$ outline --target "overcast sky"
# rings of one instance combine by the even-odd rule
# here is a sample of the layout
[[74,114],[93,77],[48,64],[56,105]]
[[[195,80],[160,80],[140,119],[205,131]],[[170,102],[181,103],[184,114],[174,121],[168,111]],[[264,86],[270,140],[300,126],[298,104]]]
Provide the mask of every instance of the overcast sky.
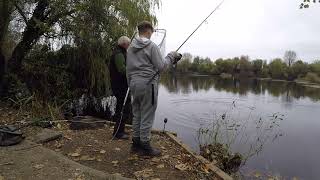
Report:
[[[320,4],[316,4],[307,9],[302,10],[298,8],[302,0],[227,0],[220,8],[199,30],[181,50],[181,52],[189,52],[193,54],[214,59],[232,57],[243,55],[248,55],[252,58],[261,58],[269,60],[278,57],[282,58],[286,50],[293,50],[297,52],[299,58],[309,62],[320,58]],[[162,0],[162,4],[161,9],[157,13],[159,21],[159,28],[167,28],[166,51],[175,50],[184,40],[197,26],[215,7],[221,1],[217,0]]]

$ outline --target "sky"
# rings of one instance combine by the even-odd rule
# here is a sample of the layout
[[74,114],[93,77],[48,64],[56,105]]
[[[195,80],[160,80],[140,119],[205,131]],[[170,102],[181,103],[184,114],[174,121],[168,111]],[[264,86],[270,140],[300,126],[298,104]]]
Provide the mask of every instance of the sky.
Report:
[[[213,59],[234,57],[244,55],[248,55],[251,59],[260,58],[268,60],[276,58],[283,58],[284,54],[286,50],[294,50],[297,54],[299,59],[310,62],[320,58],[320,4],[314,4],[308,9],[299,10],[299,6],[302,0],[226,0],[223,4],[182,48],[180,52],[188,52],[192,54]],[[159,22],[157,27],[167,29],[166,47],[166,51],[169,52],[177,49],[180,45],[188,36],[220,2],[220,0],[162,0],[161,8],[156,12]]]

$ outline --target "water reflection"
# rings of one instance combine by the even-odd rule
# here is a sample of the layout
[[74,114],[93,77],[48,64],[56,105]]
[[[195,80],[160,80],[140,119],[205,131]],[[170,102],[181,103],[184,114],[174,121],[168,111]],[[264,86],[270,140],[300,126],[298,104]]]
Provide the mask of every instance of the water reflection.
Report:
[[168,75],[163,75],[161,79],[161,84],[166,88],[168,92],[177,94],[180,93],[185,94],[196,93],[199,91],[208,91],[212,88],[217,91],[222,92],[226,92],[240,95],[241,96],[246,96],[251,93],[258,95],[270,94],[274,97],[280,97],[282,101],[287,103],[288,106],[295,99],[305,98],[309,98],[313,101],[320,101],[320,96],[319,89],[303,86],[296,83],[291,82],[273,81],[262,80],[244,79],[223,79],[219,77],[207,76],[196,76],[180,75],[176,76]]
[[[199,150],[199,144],[197,140],[197,133],[201,128],[209,126],[216,122],[218,116],[222,118],[224,114],[229,115],[231,125],[227,126],[227,130],[234,126],[247,127],[242,129],[237,128],[236,133],[241,134],[232,147],[232,152],[250,152],[251,145],[259,148],[260,130],[264,129],[269,133],[263,133],[262,139],[268,139],[259,154],[252,157],[247,161],[245,167],[242,168],[243,172],[259,172],[267,174],[278,174],[289,179],[295,177],[299,177],[302,179],[315,180],[319,180],[320,158],[319,154],[320,142],[316,140],[320,138],[319,130],[320,124],[319,118],[320,100],[320,93],[319,89],[306,87],[294,83],[250,80],[242,80],[222,79],[218,77],[184,76],[162,76],[159,94],[159,104],[156,117],[155,128],[162,129],[164,117],[169,119],[167,130],[177,132],[180,139],[195,150]],[[269,125],[274,121],[269,121],[269,117],[276,112],[284,115],[284,119],[279,126]],[[265,127],[276,127],[272,132],[267,128],[262,128],[256,125],[263,121]],[[231,111],[230,108],[234,101],[237,107]],[[228,137],[226,132],[220,137]],[[228,138],[222,140],[226,141]]]

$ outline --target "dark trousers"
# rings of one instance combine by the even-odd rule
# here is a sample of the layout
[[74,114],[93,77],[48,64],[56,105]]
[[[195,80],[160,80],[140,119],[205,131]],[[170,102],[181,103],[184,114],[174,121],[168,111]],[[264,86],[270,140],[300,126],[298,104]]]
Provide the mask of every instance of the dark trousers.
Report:
[[122,120],[121,119],[121,112],[125,98],[127,90],[128,89],[120,88],[116,88],[112,91],[115,96],[117,100],[117,102],[115,114],[113,118],[113,121],[116,122],[115,127],[114,125],[114,130],[113,134],[115,135],[115,134],[119,135],[124,133],[125,131],[125,124],[131,116],[130,117],[131,111],[131,98],[129,93],[129,95],[126,102],[125,107],[124,105]]

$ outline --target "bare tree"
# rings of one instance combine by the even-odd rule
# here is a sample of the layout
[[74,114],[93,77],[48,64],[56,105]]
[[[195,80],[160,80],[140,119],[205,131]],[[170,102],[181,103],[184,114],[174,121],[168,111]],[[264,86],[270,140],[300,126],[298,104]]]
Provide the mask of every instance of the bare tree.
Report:
[[290,68],[292,64],[296,61],[297,55],[295,51],[289,50],[287,51],[286,51],[284,56],[284,60],[287,64]]

